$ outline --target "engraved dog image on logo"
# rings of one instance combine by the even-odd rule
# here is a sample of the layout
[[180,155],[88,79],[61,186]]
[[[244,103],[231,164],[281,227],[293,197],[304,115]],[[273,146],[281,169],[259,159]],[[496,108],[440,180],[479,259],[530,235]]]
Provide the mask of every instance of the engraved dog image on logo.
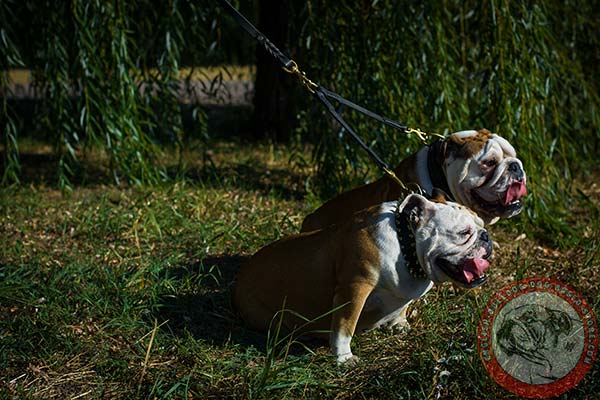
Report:
[[520,380],[530,384],[542,384],[554,382],[570,371],[564,365],[569,362],[569,354],[573,353],[576,342],[571,336],[574,330],[573,318],[566,311],[539,304],[523,304],[509,311],[502,320],[496,333],[496,341],[509,362],[505,362],[503,367],[507,368],[511,365],[522,372],[515,373]]

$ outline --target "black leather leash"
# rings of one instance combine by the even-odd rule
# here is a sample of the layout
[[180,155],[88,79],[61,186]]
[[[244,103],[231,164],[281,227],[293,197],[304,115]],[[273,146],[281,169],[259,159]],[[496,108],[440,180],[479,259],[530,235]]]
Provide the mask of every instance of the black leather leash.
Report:
[[[406,133],[411,133],[416,134],[425,144],[428,134],[418,129],[408,127],[392,120],[383,117],[344,98],[338,94],[327,89],[317,84],[308,78],[304,72],[300,70],[296,62],[288,57],[282,52],[252,24],[241,14],[226,0],[217,0],[220,5],[229,13],[244,30],[267,50],[273,57],[279,61],[285,71],[297,77],[306,88],[311,93],[323,104],[329,113],[350,135],[367,153],[372,160],[392,179],[402,187],[405,191],[409,192],[408,188],[396,175],[393,171],[359,136],[348,124],[336,110],[330,99],[334,100],[384,124]],[[433,134],[442,137],[441,135]]]

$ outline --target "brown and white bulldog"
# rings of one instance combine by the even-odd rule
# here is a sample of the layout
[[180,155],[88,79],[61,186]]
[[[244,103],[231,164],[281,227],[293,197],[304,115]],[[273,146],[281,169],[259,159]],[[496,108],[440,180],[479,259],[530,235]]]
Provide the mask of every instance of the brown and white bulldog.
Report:
[[489,265],[487,260],[492,250],[491,241],[481,219],[464,206],[439,199],[431,201],[420,195],[411,194],[401,203],[387,202],[358,213],[346,221],[321,230],[298,234],[280,240],[261,249],[240,269],[233,293],[233,304],[242,318],[254,329],[265,331],[282,319],[285,329],[313,333],[317,330],[330,332],[329,336],[331,351],[339,363],[355,359],[350,348],[350,341],[355,332],[363,332],[382,326],[407,326],[406,311],[409,302],[426,294],[434,283],[450,281],[467,288],[478,287],[486,281],[485,270]]
[[[526,193],[526,176],[521,162],[516,156],[515,149],[506,139],[484,129],[457,132],[422,149],[404,160],[393,171],[405,184],[416,183],[430,196],[435,186],[452,196],[452,200],[467,206],[473,210],[488,224],[493,224],[500,218],[509,218],[519,213],[522,208],[521,199]],[[353,213],[380,203],[397,199],[403,194],[398,184],[386,176],[378,180],[343,193],[330,200],[304,219],[301,230],[303,232],[319,229],[350,217]]]

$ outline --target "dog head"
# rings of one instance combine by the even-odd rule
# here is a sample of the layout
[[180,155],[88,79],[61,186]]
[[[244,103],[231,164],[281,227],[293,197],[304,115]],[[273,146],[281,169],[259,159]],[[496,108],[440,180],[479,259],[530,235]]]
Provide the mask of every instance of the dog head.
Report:
[[487,279],[484,272],[489,265],[488,259],[492,252],[492,242],[487,232],[484,228],[483,221],[473,212],[464,206],[453,202],[447,202],[439,196],[434,196],[434,200],[428,200],[421,195],[411,194],[400,205],[399,210],[405,217],[413,233],[416,244],[416,252],[419,263],[430,279],[436,283],[440,283],[448,280],[467,288],[472,288],[482,285]]
[[444,170],[449,188],[456,201],[467,206],[477,213],[486,223],[493,224],[500,218],[509,218],[519,213],[522,209],[521,198],[526,195],[526,176],[522,163],[516,156],[515,149],[507,140],[482,128],[478,131],[463,131],[452,134],[441,143],[441,156]]

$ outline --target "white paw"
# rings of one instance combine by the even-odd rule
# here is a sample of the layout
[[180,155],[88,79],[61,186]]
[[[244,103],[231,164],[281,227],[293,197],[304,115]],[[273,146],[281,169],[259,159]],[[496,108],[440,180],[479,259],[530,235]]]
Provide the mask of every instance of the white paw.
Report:
[[394,334],[398,334],[405,333],[409,332],[411,328],[409,324],[408,323],[406,324],[398,324],[394,325],[389,328],[392,332]]
[[358,357],[354,355],[350,352],[350,353],[341,354],[336,356],[336,361],[338,365],[342,365],[347,367],[351,367],[357,365],[359,361],[359,357]]
[[394,333],[399,333],[409,331],[411,327],[406,318],[400,318],[389,322],[386,326],[386,328],[390,330]]

